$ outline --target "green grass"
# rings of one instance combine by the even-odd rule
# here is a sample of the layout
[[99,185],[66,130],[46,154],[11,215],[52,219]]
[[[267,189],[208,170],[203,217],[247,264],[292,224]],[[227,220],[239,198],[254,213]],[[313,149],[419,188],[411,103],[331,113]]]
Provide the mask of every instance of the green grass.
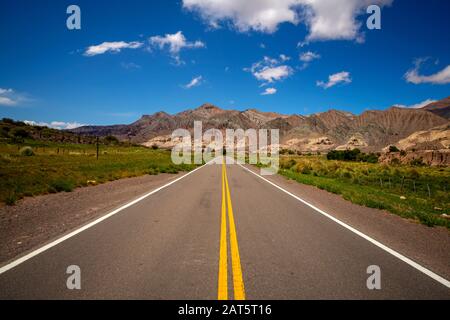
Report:
[[289,156],[281,158],[279,174],[303,184],[311,185],[335,194],[342,195],[344,199],[363,206],[386,210],[402,217],[419,221],[428,226],[444,226],[450,229],[450,221],[440,217],[441,214],[450,212],[450,195],[449,191],[450,175],[450,168],[399,166],[389,166],[377,164],[337,161],[331,161],[321,157],[307,157]]
[[[154,175],[161,173],[169,173],[174,174],[179,172],[192,170],[196,165],[173,165],[170,152],[163,150],[156,150],[135,146],[100,146],[100,155],[97,161],[96,156],[96,145],[41,142],[28,139],[24,144],[19,145],[0,143],[0,202],[11,205],[23,197],[59,192],[69,192],[78,187],[99,184],[123,178],[140,176],[149,174]],[[24,146],[31,146],[34,155],[23,155]]]

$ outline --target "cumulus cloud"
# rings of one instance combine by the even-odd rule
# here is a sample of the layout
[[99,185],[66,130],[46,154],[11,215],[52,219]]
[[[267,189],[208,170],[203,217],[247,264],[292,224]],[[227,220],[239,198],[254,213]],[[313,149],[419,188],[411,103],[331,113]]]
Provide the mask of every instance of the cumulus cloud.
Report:
[[9,88],[5,89],[6,88],[0,88],[0,106],[13,107],[25,102],[29,102],[30,100],[25,94],[19,93],[14,90]]
[[249,68],[243,69],[246,71],[251,72],[258,81],[262,81],[264,85],[270,84],[275,82],[280,81],[290,76],[294,73],[293,69],[289,66],[281,63],[286,62],[286,56],[282,55],[281,54],[280,59],[271,58],[266,56],[260,61],[255,63]]
[[349,72],[344,71],[334,74],[330,75],[327,82],[321,81],[317,81],[317,86],[327,89],[337,85],[340,84],[347,84],[352,82],[352,80]]
[[434,74],[430,75],[420,75],[420,69],[422,65],[427,59],[419,59],[415,61],[415,66],[407,72],[404,76],[407,82],[415,84],[437,84],[441,85],[450,83],[450,65],[449,65],[440,71]]
[[176,32],[178,33],[172,34],[167,34],[163,36],[154,36],[149,39],[150,44],[152,47],[156,47],[162,50],[167,48],[170,54],[175,60],[177,64],[181,64],[184,62],[180,58],[180,51],[184,49],[190,49],[203,48],[206,46],[203,42],[198,40],[193,42],[188,41],[181,31]]
[[263,95],[273,95],[277,93],[277,89],[275,88],[266,88],[264,92],[260,94]]
[[76,122],[53,121],[49,123],[45,122],[40,122],[25,120],[24,123],[25,123],[32,126],[36,126],[47,127],[56,129],[61,130],[69,130],[84,126],[86,125]]
[[424,101],[416,104],[410,105],[404,105],[400,104],[394,105],[397,107],[402,108],[419,109],[420,109],[432,103],[437,102],[437,100],[429,99],[428,99]]
[[117,42],[104,42],[98,45],[94,45],[87,48],[84,54],[84,55],[89,57],[104,54],[108,52],[118,53],[119,52],[124,49],[137,49],[142,47],[144,43],[135,41],[136,42],[129,42],[119,41]]
[[394,0],[340,0],[338,5],[335,1],[325,0],[226,0],[183,0],[183,8],[195,12],[211,27],[217,28],[228,21],[236,29],[241,32],[254,31],[269,33],[275,32],[281,23],[290,23],[296,25],[303,22],[309,30],[308,41],[319,40],[332,40],[337,39],[356,40],[361,38],[360,30],[362,23],[357,20],[358,16],[364,13],[366,8],[370,5],[386,6],[391,4]]
[[312,61],[320,59],[321,57],[320,55],[316,53],[311,51],[300,53],[299,60],[303,62],[303,65],[298,69],[302,70],[305,69],[309,66]]
[[8,89],[0,88],[0,105],[5,106],[15,106],[17,103],[18,102],[14,100],[12,96],[14,94],[14,90],[10,89]]
[[311,62],[314,60],[320,59],[321,57],[320,55],[316,53],[311,51],[309,51],[301,53],[299,57],[300,61],[307,63]]
[[193,78],[190,82],[184,86],[184,88],[189,89],[194,88],[192,87],[196,87],[200,85],[201,85],[202,81],[203,81],[203,77],[202,76],[198,76],[198,77]]

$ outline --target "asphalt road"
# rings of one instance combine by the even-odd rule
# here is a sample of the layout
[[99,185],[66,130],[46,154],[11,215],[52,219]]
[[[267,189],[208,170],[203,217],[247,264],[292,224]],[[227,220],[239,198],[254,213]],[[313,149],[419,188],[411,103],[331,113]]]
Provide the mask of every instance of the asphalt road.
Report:
[[[38,254],[0,269],[0,299],[246,299],[250,300],[265,299],[450,299],[450,289],[440,282],[314,209],[237,165],[222,166],[218,164],[204,166],[198,170],[101,221]],[[81,271],[81,290],[69,290],[66,284],[68,277],[67,266],[78,265]],[[381,290],[367,289],[367,268],[372,265],[380,266],[381,275]]]

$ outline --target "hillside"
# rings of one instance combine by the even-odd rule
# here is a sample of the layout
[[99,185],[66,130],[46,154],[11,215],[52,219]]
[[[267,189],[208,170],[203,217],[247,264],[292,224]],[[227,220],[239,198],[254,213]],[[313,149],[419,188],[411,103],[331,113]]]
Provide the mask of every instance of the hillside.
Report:
[[450,120],[450,97],[444,99],[430,104],[424,107],[423,109],[431,112],[437,115],[445,118]]
[[449,120],[437,114],[446,110],[448,98],[422,109],[410,109],[393,107],[383,111],[367,111],[359,115],[333,110],[308,116],[296,115],[285,115],[263,112],[253,109],[243,111],[231,110],[225,110],[211,104],[205,104],[196,109],[191,109],[172,115],[162,112],[144,116],[137,121],[129,125],[105,126],[92,126],[79,128],[71,131],[78,134],[102,136],[113,135],[121,140],[148,145],[155,144],[162,147],[169,147],[173,145],[170,140],[171,133],[178,128],[186,129],[192,131],[194,126],[194,121],[202,121],[204,131],[213,127],[220,130],[229,129],[246,129],[253,128],[280,129],[282,147],[300,151],[324,151],[336,149],[360,148],[369,151],[379,151],[388,145],[394,144],[416,132],[421,131],[448,124]]

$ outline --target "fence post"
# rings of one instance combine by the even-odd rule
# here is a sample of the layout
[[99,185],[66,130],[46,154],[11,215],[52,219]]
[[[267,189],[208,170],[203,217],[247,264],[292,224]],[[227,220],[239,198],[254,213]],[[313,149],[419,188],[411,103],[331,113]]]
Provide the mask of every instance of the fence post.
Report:
[[98,161],[99,158],[99,138],[97,135],[96,142],[96,157]]

